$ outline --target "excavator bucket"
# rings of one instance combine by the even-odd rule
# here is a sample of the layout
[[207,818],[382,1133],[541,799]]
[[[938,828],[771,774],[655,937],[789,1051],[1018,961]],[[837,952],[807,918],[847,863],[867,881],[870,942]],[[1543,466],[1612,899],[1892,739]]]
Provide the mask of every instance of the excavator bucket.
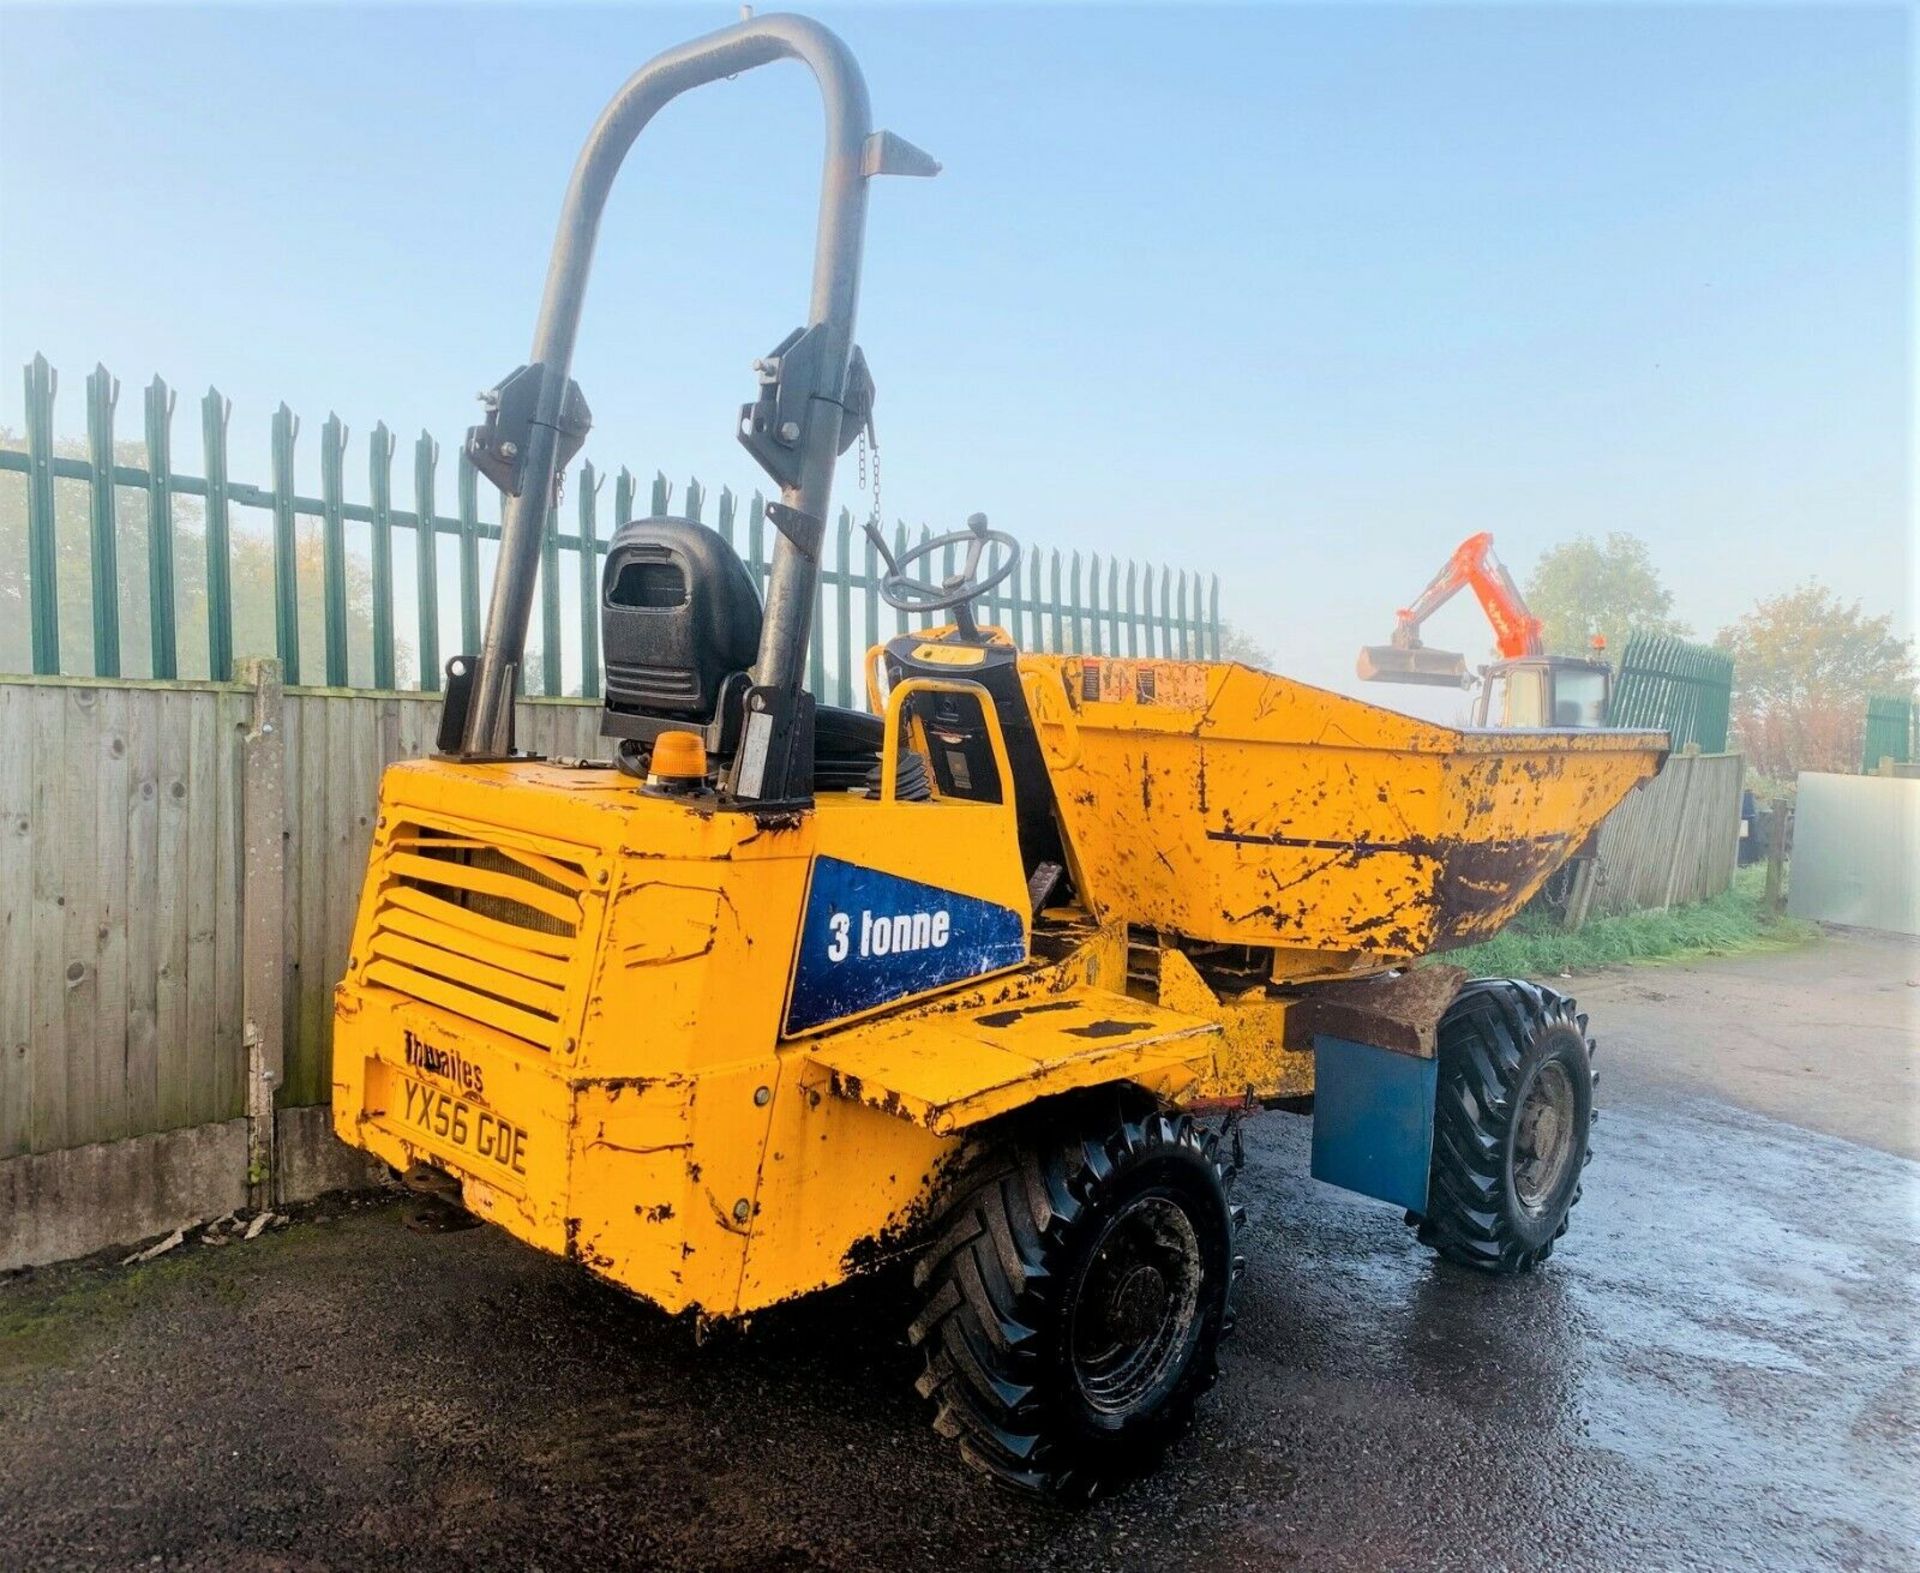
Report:
[[1391,644],[1362,647],[1357,664],[1358,677],[1368,681],[1464,688],[1470,683],[1466,659],[1463,654],[1425,648],[1406,649]]

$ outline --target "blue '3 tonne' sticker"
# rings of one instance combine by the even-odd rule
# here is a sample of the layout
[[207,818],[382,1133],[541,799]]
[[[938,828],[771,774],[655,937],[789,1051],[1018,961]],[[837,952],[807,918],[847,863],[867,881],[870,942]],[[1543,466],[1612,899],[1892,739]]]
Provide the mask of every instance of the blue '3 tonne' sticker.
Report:
[[789,1033],[869,1010],[884,1003],[1015,965],[1025,960],[1023,923],[1018,910],[826,856],[815,859],[786,1024]]

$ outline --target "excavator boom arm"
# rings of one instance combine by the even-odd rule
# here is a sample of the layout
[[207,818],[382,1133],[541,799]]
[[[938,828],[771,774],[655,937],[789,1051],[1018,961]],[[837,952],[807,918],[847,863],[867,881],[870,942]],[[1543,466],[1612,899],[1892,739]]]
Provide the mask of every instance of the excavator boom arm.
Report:
[[1399,610],[1393,644],[1404,649],[1420,648],[1419,632],[1427,620],[1465,586],[1472,588],[1494,632],[1497,649],[1504,660],[1543,653],[1540,622],[1529,610],[1519,588],[1492,551],[1493,536],[1483,531],[1464,540],[1410,608]]

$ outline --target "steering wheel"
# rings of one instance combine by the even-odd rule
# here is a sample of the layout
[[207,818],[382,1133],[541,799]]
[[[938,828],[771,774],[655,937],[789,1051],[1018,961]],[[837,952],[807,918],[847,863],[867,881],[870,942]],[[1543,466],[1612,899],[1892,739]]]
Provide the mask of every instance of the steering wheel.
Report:
[[[1022,548],[1010,534],[990,529],[984,513],[970,515],[966,529],[945,533],[912,547],[896,560],[876,525],[869,521],[865,532],[887,566],[879,588],[881,596],[891,608],[908,612],[929,612],[961,607],[1007,580],[1018,567]],[[937,582],[915,576],[909,571],[931,561],[935,554],[956,545],[964,545],[967,551],[959,571]],[[980,578],[981,559],[991,547],[1004,552],[1004,557]]]

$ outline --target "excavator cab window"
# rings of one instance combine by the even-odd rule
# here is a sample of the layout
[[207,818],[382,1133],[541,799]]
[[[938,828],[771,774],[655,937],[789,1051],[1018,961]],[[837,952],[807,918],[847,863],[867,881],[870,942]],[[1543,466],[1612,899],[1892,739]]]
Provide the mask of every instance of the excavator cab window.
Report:
[[1608,674],[1597,668],[1567,667],[1555,673],[1553,726],[1567,728],[1601,728],[1607,725],[1608,693]]
[[1490,712],[1499,716],[1498,725],[1509,728],[1541,728],[1550,724],[1547,715],[1547,674],[1540,667],[1513,667],[1489,679],[1492,690]]

